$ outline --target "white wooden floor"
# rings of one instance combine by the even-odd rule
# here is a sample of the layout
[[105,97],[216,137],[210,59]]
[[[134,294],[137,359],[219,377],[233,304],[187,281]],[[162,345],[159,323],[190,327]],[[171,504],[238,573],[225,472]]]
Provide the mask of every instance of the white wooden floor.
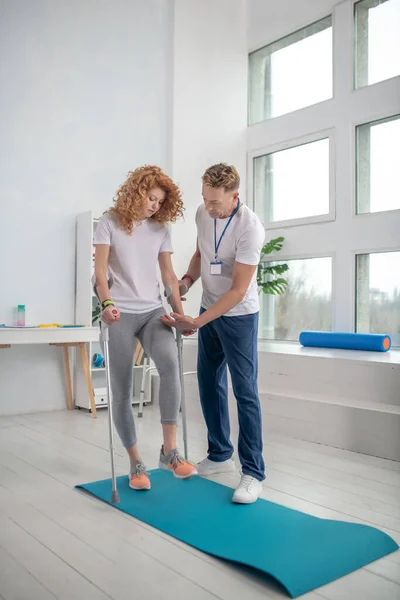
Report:
[[[279,599],[288,597],[278,586],[242,569],[209,557],[74,489],[75,484],[109,477],[107,414],[104,409],[98,411],[97,421],[83,411],[46,413],[0,418],[0,600],[100,599],[177,600],[244,600]],[[263,494],[264,498],[317,516],[373,524],[400,542],[400,464],[309,443],[267,435],[265,439],[265,456],[268,472]],[[352,574],[304,596],[304,600],[400,600],[400,551]],[[144,419],[137,421],[142,455],[150,469],[156,466],[160,442],[157,407],[147,406]],[[192,460],[202,459],[205,451],[205,432],[197,403],[194,399],[189,406],[190,455]],[[127,463],[122,447],[117,445],[118,474],[125,474]],[[234,488],[239,474],[214,478]]]

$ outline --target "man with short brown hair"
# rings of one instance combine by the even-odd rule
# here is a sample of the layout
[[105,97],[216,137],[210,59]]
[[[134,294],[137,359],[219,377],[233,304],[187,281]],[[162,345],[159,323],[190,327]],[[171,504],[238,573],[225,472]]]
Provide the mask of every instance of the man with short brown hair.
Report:
[[197,465],[199,474],[204,476],[235,470],[232,456],[234,448],[230,440],[230,429],[228,403],[227,365],[230,371],[234,393],[237,401],[239,424],[238,453],[242,468],[241,481],[233,496],[233,502],[251,503],[256,501],[262,490],[262,482],[265,478],[265,468],[262,453],[262,419],[257,387],[258,365],[257,341],[259,304],[256,273],[265,236],[264,228],[255,213],[242,203],[239,198],[240,177],[235,167],[222,163],[208,167],[203,176],[202,192],[204,203],[197,209],[196,220],[198,234],[196,251],[182,280],[189,289],[201,276],[203,291],[200,314],[197,318],[172,313],[173,320],[164,317],[164,323],[186,330],[199,330],[198,365],[197,370],[201,404],[208,431],[208,456]]

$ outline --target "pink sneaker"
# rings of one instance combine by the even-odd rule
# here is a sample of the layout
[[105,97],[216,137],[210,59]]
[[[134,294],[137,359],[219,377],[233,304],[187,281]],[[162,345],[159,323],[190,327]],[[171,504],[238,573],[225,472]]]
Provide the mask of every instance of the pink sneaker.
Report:
[[175,477],[180,479],[184,479],[189,478],[198,474],[195,466],[180,455],[176,448],[170,451],[167,456],[164,455],[162,447],[160,454],[159,465],[160,469],[172,471]]
[[133,489],[138,491],[145,490],[149,490],[151,487],[150,481],[144,463],[138,461],[135,465],[131,470],[129,477],[129,486]]

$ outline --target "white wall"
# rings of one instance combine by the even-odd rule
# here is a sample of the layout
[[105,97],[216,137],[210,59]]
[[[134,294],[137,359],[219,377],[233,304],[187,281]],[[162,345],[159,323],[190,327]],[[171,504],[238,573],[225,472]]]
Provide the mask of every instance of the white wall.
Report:
[[[177,273],[181,276],[185,271],[196,244],[195,212],[201,201],[201,176],[206,168],[216,162],[226,162],[236,165],[242,178],[241,197],[245,201],[247,100],[246,0],[174,0],[173,107],[172,174],[182,188],[186,210],[184,222],[173,227],[173,240],[175,252],[174,261]],[[185,310],[194,317],[199,309],[201,289],[199,284],[190,292]]]
[[[144,163],[155,163],[168,168],[170,88],[170,4],[164,0],[83,0],[58,1],[50,0],[0,0],[0,112],[1,116],[0,177],[0,323],[12,321],[14,305],[26,303],[28,322],[72,322],[74,313],[75,217],[78,212],[92,209],[99,214],[110,205],[115,191],[130,169]],[[66,403],[61,359],[57,349],[37,347],[0,350],[0,414],[61,407]]]

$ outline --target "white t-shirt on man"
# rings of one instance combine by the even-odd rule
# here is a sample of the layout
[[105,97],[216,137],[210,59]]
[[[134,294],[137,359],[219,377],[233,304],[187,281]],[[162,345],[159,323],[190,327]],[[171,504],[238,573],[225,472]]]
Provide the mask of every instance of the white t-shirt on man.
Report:
[[119,310],[123,313],[143,313],[162,307],[162,302],[157,271],[158,259],[159,254],[163,252],[173,253],[169,231],[166,225],[159,224],[149,219],[134,224],[132,234],[128,235],[119,225],[118,217],[111,213],[105,213],[100,219],[94,235],[94,244],[104,244],[110,246],[108,269],[108,275],[113,277],[114,281],[111,292],[111,296]]
[[[231,289],[233,280],[233,267],[235,262],[251,265],[259,265],[261,254],[261,250],[264,244],[265,230],[256,214],[245,205],[241,203],[238,211],[233,218],[224,234],[218,250],[218,259],[222,262],[221,275],[210,275],[210,263],[215,260],[214,225],[214,219],[209,216],[203,204],[198,207],[196,215],[199,248],[201,256],[201,280],[203,289],[202,302],[202,307],[206,309],[217,302],[221,297]],[[246,294],[242,301],[223,316],[237,316],[257,313],[259,309],[259,301],[257,284],[255,272]],[[216,219],[217,244],[229,218],[224,219]]]

